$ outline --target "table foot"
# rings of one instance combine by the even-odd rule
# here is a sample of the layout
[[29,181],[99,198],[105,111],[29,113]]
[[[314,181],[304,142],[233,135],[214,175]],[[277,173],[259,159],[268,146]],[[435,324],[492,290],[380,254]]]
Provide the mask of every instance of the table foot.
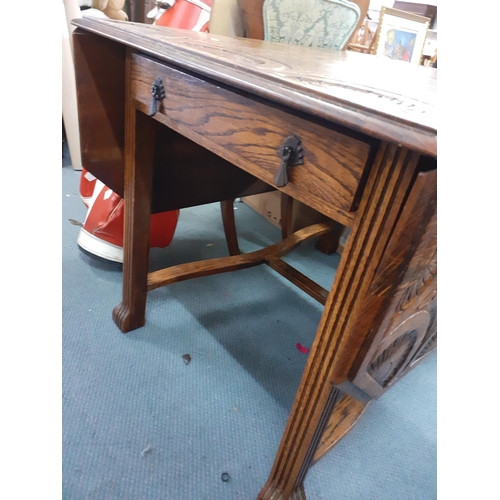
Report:
[[132,100],[129,95],[126,104],[127,124],[125,139],[124,178],[124,245],[122,302],[114,308],[112,316],[115,323],[124,334],[145,325],[145,319],[150,242],[150,234],[154,145],[156,121],[135,109]]
[[145,311],[141,314],[132,311],[130,307],[126,304],[122,302],[117,306],[113,310],[112,314],[112,318],[116,325],[117,325],[123,334],[141,327],[145,325]]
[[306,496],[305,491],[303,484],[301,484],[294,489],[291,493],[286,493],[279,487],[271,481],[268,481],[263,488],[259,494],[256,500],[306,500]]

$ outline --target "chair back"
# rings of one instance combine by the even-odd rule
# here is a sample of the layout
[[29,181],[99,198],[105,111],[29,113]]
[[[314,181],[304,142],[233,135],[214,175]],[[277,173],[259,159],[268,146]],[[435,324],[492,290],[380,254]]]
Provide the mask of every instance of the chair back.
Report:
[[347,0],[264,0],[263,7],[264,40],[269,41],[287,43],[311,47],[326,48],[336,50],[342,50],[350,39],[358,23],[360,16],[360,9],[357,4]]

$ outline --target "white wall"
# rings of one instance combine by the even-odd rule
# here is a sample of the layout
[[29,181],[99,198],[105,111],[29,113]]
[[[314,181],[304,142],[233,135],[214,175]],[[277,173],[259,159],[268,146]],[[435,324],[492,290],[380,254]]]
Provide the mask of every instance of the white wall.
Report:
[[209,31],[213,34],[235,37],[242,37],[244,32],[241,20],[241,14],[236,0],[213,0]]

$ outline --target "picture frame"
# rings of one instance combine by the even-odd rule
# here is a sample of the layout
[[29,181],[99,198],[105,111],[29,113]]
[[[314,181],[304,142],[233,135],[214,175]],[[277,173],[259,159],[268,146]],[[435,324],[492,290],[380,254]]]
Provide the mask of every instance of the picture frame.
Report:
[[373,52],[375,55],[392,59],[405,61],[414,64],[421,64],[423,51],[430,23],[430,18],[392,8],[382,7],[380,13],[379,23],[374,43]]

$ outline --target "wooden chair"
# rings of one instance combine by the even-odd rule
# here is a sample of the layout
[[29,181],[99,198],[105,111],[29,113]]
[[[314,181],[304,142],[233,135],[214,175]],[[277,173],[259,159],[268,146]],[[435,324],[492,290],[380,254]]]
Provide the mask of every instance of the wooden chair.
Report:
[[373,47],[375,39],[375,34],[370,28],[368,19],[365,19],[362,24],[360,28],[356,31],[351,40],[347,46],[347,50],[351,50],[357,52],[369,54],[373,52]]
[[360,17],[360,9],[356,4],[348,0],[310,0],[302,2],[297,2],[293,0],[264,0],[263,9],[264,40],[283,43],[336,50],[342,50],[348,42],[354,32]]
[[[361,25],[368,11],[369,0],[350,1],[346,0],[310,0],[301,4],[290,0],[238,0],[238,5],[241,9],[246,37],[270,41],[337,50],[344,50],[355,32]],[[238,245],[234,218],[233,199],[221,202],[223,222],[230,255],[238,255],[240,251]],[[281,223],[282,239],[288,238],[293,231],[293,198],[281,192]],[[340,224],[335,223],[331,232],[320,237],[316,244],[316,248],[329,255],[336,251],[343,228]]]

